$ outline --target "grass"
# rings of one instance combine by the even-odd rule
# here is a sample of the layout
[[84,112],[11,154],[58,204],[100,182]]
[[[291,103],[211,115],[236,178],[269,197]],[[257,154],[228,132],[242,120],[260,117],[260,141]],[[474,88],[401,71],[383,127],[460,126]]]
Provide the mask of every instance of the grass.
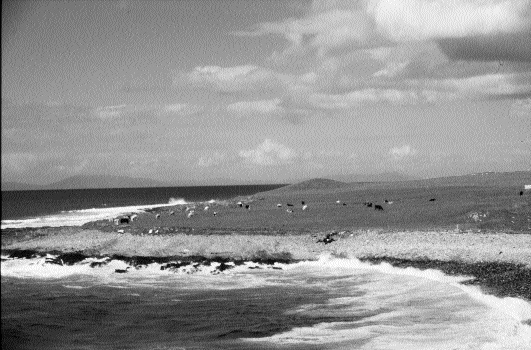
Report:
[[[196,215],[189,220],[183,212],[177,212],[172,216],[167,215],[169,210],[179,210],[179,208],[160,208],[152,212],[140,215],[139,220],[125,228],[133,232],[144,232],[157,226],[161,234],[181,231],[192,234],[203,233],[219,234],[236,232],[268,234],[309,233],[330,230],[373,230],[396,231],[441,230],[478,231],[494,231],[512,233],[531,233],[531,191],[527,191],[523,197],[519,195],[520,188],[513,186],[450,186],[419,188],[389,188],[389,184],[385,184],[385,188],[368,188],[352,186],[322,189],[275,191],[261,193],[243,200],[251,204],[251,211],[234,204],[239,198],[232,204],[212,205],[210,211],[196,210]],[[99,222],[87,225],[100,229],[114,230],[118,228],[107,222]],[[364,205],[366,201],[383,206],[384,211],[377,211]],[[286,213],[286,203],[294,204],[294,213]],[[302,211],[301,201],[305,201],[309,210]],[[161,213],[161,219],[154,218],[156,211]],[[283,203],[283,208],[277,208],[277,203]],[[394,203],[390,205],[385,202],[385,198]],[[211,211],[217,211],[218,215],[214,217]],[[428,201],[433,197],[436,201]],[[337,200],[342,201],[338,206]]]

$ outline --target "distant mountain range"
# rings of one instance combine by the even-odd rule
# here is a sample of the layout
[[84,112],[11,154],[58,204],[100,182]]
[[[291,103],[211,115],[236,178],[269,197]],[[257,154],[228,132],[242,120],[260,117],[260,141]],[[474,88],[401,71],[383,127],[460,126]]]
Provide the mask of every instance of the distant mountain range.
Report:
[[65,189],[85,189],[108,188],[130,188],[153,187],[173,187],[173,184],[145,178],[136,178],[121,176],[99,175],[77,175],[46,185],[37,185],[12,182],[4,182],[1,186],[2,191],[40,190]]
[[[491,172],[427,179],[418,179],[399,173],[394,172],[369,175],[365,174],[338,175],[304,181],[287,181],[293,189],[339,188],[349,184],[359,186],[390,186],[394,187],[441,186],[501,185],[508,186],[518,186],[531,185],[531,171],[517,171],[515,172]],[[54,189],[134,188],[155,187],[201,186],[201,184],[188,182],[175,184],[144,178],[137,178],[121,176],[99,175],[77,175],[46,185],[38,185],[13,182],[2,182],[1,191],[43,190]],[[245,183],[226,179],[219,182],[219,185],[236,184],[267,184],[272,182],[260,181],[250,181]]]

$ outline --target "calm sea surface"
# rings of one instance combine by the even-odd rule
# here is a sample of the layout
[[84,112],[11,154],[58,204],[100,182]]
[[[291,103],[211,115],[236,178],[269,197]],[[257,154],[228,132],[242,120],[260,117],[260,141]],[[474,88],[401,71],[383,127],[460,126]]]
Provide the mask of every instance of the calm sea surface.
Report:
[[9,227],[79,225],[85,222],[113,216],[123,211],[129,211],[174,203],[229,199],[238,196],[245,196],[277,188],[284,185],[244,185],[240,186],[211,186],[189,187],[147,188],[100,189],[64,190],[16,191],[2,191],[2,228]]

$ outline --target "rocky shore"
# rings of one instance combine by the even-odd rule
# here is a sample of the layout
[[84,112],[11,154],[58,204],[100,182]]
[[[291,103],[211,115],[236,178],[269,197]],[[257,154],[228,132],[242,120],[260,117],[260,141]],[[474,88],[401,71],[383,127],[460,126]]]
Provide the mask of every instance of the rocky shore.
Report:
[[531,300],[531,235],[524,234],[514,235],[500,233],[494,234],[431,232],[387,232],[366,230],[354,231],[331,231],[316,233],[278,234],[269,232],[265,234],[243,230],[224,234],[192,234],[184,232],[175,232],[155,235],[108,232],[71,227],[30,230],[3,230],[2,254],[18,256],[49,253],[66,254],[69,259],[108,256],[126,261],[132,265],[145,262],[196,261],[205,262],[212,261],[225,262],[258,261],[264,263],[314,260],[323,254],[331,254],[338,257],[355,258],[373,263],[387,262],[395,266],[437,269],[449,274],[473,277],[466,283],[478,285],[488,293],[503,297],[508,296]]

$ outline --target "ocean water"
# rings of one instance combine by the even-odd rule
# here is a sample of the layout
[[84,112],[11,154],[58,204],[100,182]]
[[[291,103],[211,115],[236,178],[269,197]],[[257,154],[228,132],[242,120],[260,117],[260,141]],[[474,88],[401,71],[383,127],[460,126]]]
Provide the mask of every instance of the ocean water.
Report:
[[125,261],[113,260],[100,267],[90,267],[91,258],[68,267],[46,263],[44,258],[2,260],[2,345],[10,349],[425,349],[505,349],[522,350],[531,348],[531,327],[524,322],[531,318],[531,303],[515,298],[498,298],[481,294],[477,288],[458,284],[463,278],[446,276],[438,271],[394,268],[387,264],[370,265],[351,259],[323,256],[320,260],[287,264],[261,265],[250,262],[219,272],[214,266],[191,266],[161,270],[161,265],[155,263],[139,268],[130,268],[127,273],[116,273],[116,269],[127,268]]
[[[1,263],[2,348],[9,349],[332,349],[502,349],[520,350],[531,348],[531,303],[517,298],[500,298],[483,294],[477,288],[460,284],[467,277],[449,277],[438,271],[395,268],[388,264],[370,265],[351,258],[324,256],[319,260],[286,264],[262,265],[252,262],[241,264],[200,263],[168,266],[155,263],[131,267],[127,262],[110,258],[88,258],[71,265],[57,265],[42,257],[16,260],[3,255]],[[234,186],[230,189],[204,188],[197,192],[185,193],[179,189],[80,190],[70,191],[33,191],[2,196],[2,227],[28,227],[72,225],[165,204],[219,200],[266,190],[267,186]]]
[[54,227],[59,226],[79,226],[87,222],[114,217],[123,213],[136,212],[155,207],[213,200],[224,200],[238,196],[248,196],[259,192],[271,190],[283,185],[242,185],[240,186],[213,186],[191,187],[147,188],[99,189],[65,190],[13,191],[2,191],[2,201],[1,228],[41,227],[46,226]]

